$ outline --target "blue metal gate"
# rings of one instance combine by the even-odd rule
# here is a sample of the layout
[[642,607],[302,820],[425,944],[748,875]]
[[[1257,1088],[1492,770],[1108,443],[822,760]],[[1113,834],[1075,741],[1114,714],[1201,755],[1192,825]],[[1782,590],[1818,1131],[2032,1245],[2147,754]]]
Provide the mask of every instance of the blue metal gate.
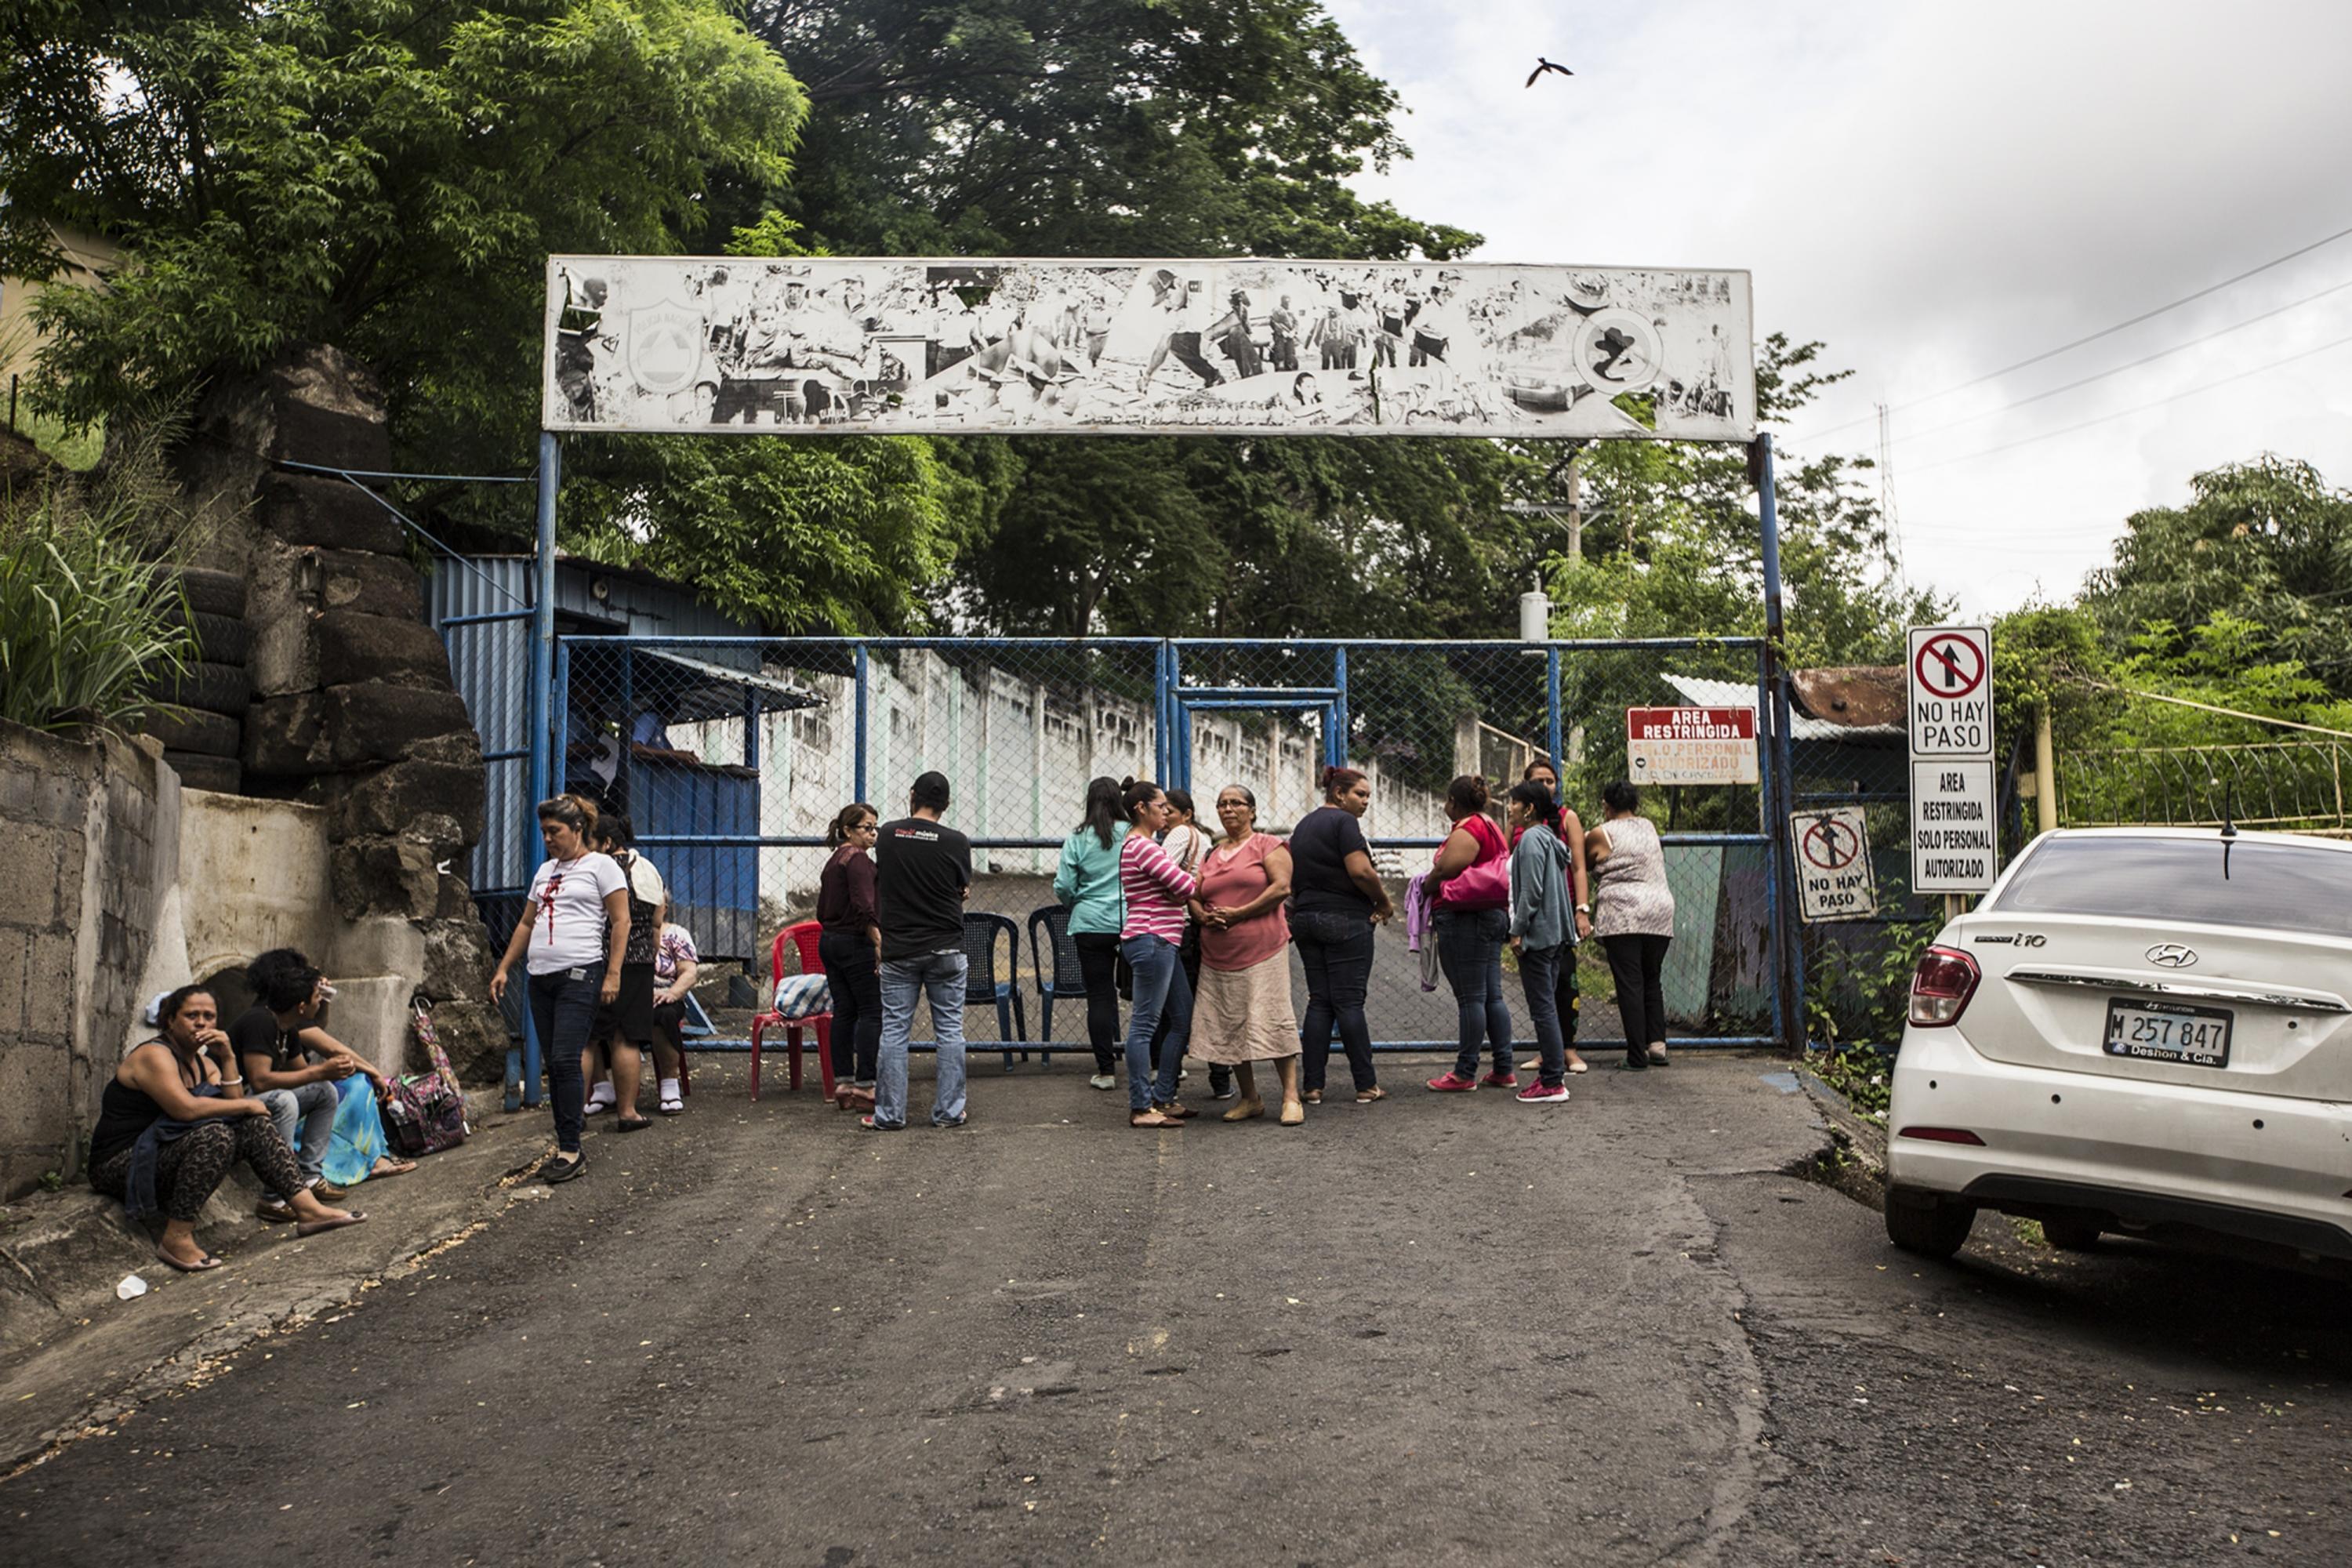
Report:
[[[542,778],[601,796],[632,816],[639,844],[666,875],[677,913],[709,960],[742,965],[764,995],[775,933],[812,910],[828,820],[851,800],[898,816],[918,772],[942,771],[957,793],[947,819],[971,837],[976,856],[972,911],[1003,918],[999,973],[1024,1001],[1011,1027],[974,1013],[974,1046],[1084,1050],[1083,1006],[1044,1006],[1055,955],[1038,952],[1057,853],[1094,775],[1144,776],[1202,792],[1202,809],[1229,782],[1252,787],[1265,827],[1279,833],[1320,800],[1314,784],[1324,764],[1343,762],[1371,775],[1375,800],[1367,825],[1382,874],[1399,879],[1422,868],[1445,830],[1443,793],[1453,775],[1475,772],[1504,785],[1538,757],[1557,760],[1565,804],[1595,820],[1601,786],[1625,774],[1625,708],[1687,702],[1693,684],[1736,682],[1758,700],[1761,784],[1663,789],[1647,806],[1663,829],[1678,914],[1665,984],[1675,1043],[1689,1046],[1773,1044],[1792,972],[1770,785],[1784,760],[1759,638],[1514,642],[562,637],[556,644]],[[1422,992],[1399,925],[1382,930],[1370,1011],[1381,1050],[1452,1049],[1452,999]],[[1596,945],[1582,967],[1588,1001],[1580,1045],[1622,1044]],[[494,791],[487,841],[535,847],[535,826],[521,792]]]

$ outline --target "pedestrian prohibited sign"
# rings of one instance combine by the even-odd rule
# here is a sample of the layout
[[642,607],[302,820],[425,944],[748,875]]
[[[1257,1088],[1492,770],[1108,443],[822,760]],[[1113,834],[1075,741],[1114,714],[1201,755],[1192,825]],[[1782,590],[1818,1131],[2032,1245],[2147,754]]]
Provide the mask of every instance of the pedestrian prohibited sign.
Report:
[[1799,915],[1805,923],[1867,918],[1877,914],[1878,903],[1864,808],[1849,805],[1791,813],[1790,823],[1799,891]]
[[1909,751],[1912,757],[1991,757],[1994,748],[1989,629],[1978,626],[1913,627],[1909,635]]

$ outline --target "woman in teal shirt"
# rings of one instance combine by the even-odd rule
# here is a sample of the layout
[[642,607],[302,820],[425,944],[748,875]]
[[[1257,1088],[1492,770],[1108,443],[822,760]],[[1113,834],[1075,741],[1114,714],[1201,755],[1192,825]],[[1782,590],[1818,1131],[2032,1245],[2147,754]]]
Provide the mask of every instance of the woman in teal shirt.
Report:
[[1118,870],[1119,847],[1129,828],[1122,808],[1122,785],[1115,779],[1098,776],[1088,784],[1083,822],[1064,842],[1054,884],[1056,900],[1069,910],[1068,930],[1078,956],[1087,994],[1088,1035],[1097,1069],[1089,1081],[1092,1088],[1108,1091],[1119,1085],[1114,1070],[1121,1040],[1115,970],[1125,911]]

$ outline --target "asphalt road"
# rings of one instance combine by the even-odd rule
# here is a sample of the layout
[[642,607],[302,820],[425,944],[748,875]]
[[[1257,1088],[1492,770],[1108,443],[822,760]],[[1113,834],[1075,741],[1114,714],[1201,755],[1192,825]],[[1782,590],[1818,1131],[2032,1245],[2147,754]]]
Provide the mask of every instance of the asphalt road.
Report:
[[[1809,1106],[1752,1061],[1695,1061],[1634,1079],[1596,1069],[1565,1109],[1524,1108],[1494,1092],[1324,1107],[1299,1131],[1264,1122],[1138,1132],[1066,1058],[1049,1075],[980,1073],[967,1129],[867,1135],[804,1092],[746,1103],[740,1077],[706,1071],[688,1116],[638,1136],[591,1133],[592,1170],[337,1316],[248,1349],[225,1372],[0,1487],[0,1562],[198,1565],[358,1559],[418,1563],[2346,1563],[2352,1392],[2343,1286],[2116,1244],[2085,1258],[2049,1253],[1992,1218],[1953,1266],[1922,1265],[1885,1247],[1874,1215],[1832,1189],[1780,1173],[1821,1145]],[[1403,1086],[1436,1068],[1397,1061],[1382,1076]]]

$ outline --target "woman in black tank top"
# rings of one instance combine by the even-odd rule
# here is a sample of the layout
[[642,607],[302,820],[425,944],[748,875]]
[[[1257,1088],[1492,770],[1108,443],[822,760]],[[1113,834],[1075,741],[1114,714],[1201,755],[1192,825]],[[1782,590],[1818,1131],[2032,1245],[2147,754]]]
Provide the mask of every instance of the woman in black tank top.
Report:
[[156,1251],[159,1259],[185,1272],[218,1266],[194,1239],[194,1223],[208,1197],[237,1160],[244,1159],[266,1184],[291,1195],[301,1235],[363,1221],[365,1215],[328,1207],[304,1188],[296,1162],[261,1100],[244,1095],[242,1078],[224,1078],[218,1062],[230,1059],[228,1038],[217,1027],[217,1007],[209,991],[190,985],[167,994],[158,1007],[162,1035],[131,1049],[103,1088],[100,1120],[92,1135],[88,1173],[93,1189],[135,1206],[151,1194],[164,1223]]

